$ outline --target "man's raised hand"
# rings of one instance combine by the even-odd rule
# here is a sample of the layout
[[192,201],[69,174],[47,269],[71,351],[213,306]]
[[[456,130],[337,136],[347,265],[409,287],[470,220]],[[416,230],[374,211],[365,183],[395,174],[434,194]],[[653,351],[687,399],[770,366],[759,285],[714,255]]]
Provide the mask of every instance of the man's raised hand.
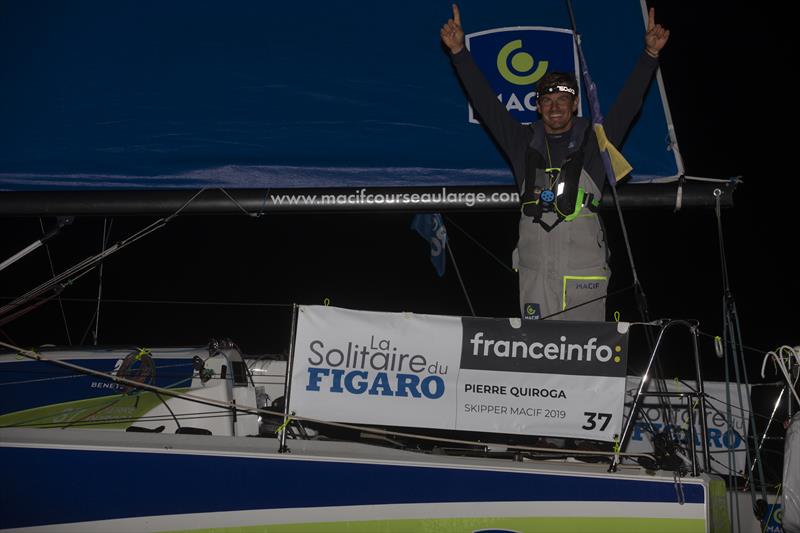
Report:
[[655,10],[651,7],[648,14],[648,21],[647,32],[645,36],[645,48],[647,53],[652,57],[657,57],[666,44],[669,38],[670,32],[659,24],[655,24]]
[[464,32],[461,24],[460,13],[457,5],[453,3],[453,18],[449,19],[442,27],[440,31],[441,38],[452,54],[456,54],[460,52],[464,49]]

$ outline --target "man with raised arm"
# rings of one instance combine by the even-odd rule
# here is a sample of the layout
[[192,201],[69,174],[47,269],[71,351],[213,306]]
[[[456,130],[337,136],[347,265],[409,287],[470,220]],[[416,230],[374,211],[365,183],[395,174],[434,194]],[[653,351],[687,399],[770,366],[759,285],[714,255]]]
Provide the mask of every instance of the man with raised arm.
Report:
[[[606,177],[597,136],[589,120],[575,116],[579,103],[578,84],[571,73],[547,72],[537,85],[539,120],[529,126],[518,123],[498,99],[466,48],[459,10],[454,3],[453,16],[441,29],[441,39],[450,52],[452,62],[482,125],[503,151],[512,168],[521,199],[521,213],[518,244],[514,254],[514,265],[519,271],[520,305],[523,318],[543,318],[558,313],[554,318],[560,320],[605,321],[605,300],[610,272],[605,236],[597,211]],[[655,12],[650,8],[644,50],[604,121],[605,134],[611,144],[618,147],[639,111],[651,79],[658,66],[658,56],[669,37],[669,31],[655,23]]]

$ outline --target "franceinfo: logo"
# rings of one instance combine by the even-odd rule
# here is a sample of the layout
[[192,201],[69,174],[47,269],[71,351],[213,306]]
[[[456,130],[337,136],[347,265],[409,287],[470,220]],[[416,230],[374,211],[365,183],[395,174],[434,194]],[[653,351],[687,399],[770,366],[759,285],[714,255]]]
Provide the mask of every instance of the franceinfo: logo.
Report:
[[523,320],[513,323],[507,319],[497,319],[462,317],[461,368],[485,371],[496,371],[572,375],[622,377],[626,376],[628,331],[615,323],[595,322]]
[[[560,336],[560,343],[527,342],[523,340],[505,340],[485,339],[485,332],[477,331],[469,341],[472,346],[472,355],[486,357],[491,356],[501,358],[539,359],[569,361],[595,361],[603,363],[611,361],[615,352],[619,354],[623,348],[618,345],[613,348],[607,345],[597,345],[597,337],[591,337],[583,344],[567,343],[567,336]],[[621,357],[617,354],[615,362],[620,362]]]

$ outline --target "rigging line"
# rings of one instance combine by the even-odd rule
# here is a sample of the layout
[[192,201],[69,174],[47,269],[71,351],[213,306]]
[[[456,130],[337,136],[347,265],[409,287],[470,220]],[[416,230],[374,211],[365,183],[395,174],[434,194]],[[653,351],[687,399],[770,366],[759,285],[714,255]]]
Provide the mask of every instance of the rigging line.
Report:
[[95,310],[87,325],[87,326],[81,338],[80,343],[81,346],[85,345],[85,341],[88,335],[91,330],[94,323],[97,317],[97,310]]
[[[643,287],[639,279],[624,218],[619,201],[616,189],[617,182],[608,150],[601,150],[600,155],[609,185],[611,189],[615,207],[620,224],[633,278],[634,296],[642,321],[650,322],[647,300]],[[593,125],[598,125],[602,128],[604,118],[601,110],[597,87],[591,77],[586,59],[581,44],[571,0],[566,0],[568,12],[573,32],[573,37],[587,94]],[[663,398],[659,396],[659,402],[665,422],[668,423],[670,437],[674,442],[675,436],[671,429],[674,425],[671,419],[671,413]],[[662,382],[664,374],[660,360],[655,362],[654,378],[656,389],[660,392],[664,392],[665,388]],[[654,334],[646,328],[645,335],[649,348],[652,352],[655,341]],[[587,135],[592,133],[588,130]]]
[[[743,376],[745,388],[749,385],[746,361],[744,356],[744,352],[740,347],[742,343],[741,336],[741,329],[736,306],[730,286],[730,282],[725,251],[723,226],[722,226],[721,203],[722,190],[716,188],[713,193],[715,198],[715,216],[718,233],[723,296],[722,302],[723,308],[723,324],[724,338],[732,340],[730,347],[726,346],[724,353],[727,362],[728,355],[732,356],[736,378],[738,396],[742,418],[744,418],[744,404],[742,400],[741,385]],[[766,493],[763,488],[764,482],[764,474],[759,447],[755,451],[755,457],[752,461],[750,455],[751,449],[749,440],[745,440],[745,444],[747,464],[749,470],[748,483],[750,490],[752,504],[755,509],[756,504],[755,483],[752,483],[753,465],[758,464],[758,481],[762,486],[761,496],[766,501]],[[749,420],[755,434],[757,429],[752,412],[752,401],[748,393],[747,398],[750,415]]]
[[260,215],[257,213],[251,213],[244,208],[240,203],[229,194],[225,188],[219,188],[218,190],[222,192],[226,197],[248,217],[257,217]]
[[[38,296],[60,284],[64,280],[68,280],[67,285],[71,284],[77,278],[93,269],[99,261],[161,228],[177,216],[206,189],[200,189],[195,194],[173,213],[167,217],[159,219],[132,235],[116,243],[101,253],[84,259],[52,279],[44,283],[8,304],[0,308],[0,316],[27,302],[31,298]],[[76,278],[68,279],[82,271]]]
[[[64,283],[50,284],[53,286],[41,288],[35,298],[29,298],[21,297],[0,310],[0,316],[2,316],[2,312],[8,310],[12,310],[32,300],[39,300],[39,302],[31,305],[19,311],[0,320],[0,325],[3,325],[31,311],[55,297],[70,285],[93,270],[93,266],[69,279]],[[52,290],[55,292],[47,297],[39,297],[39,294],[42,294],[48,290]]]
[[[784,394],[787,388],[782,388],[777,400],[774,405],[772,412],[764,429],[762,436],[758,445],[758,450],[761,451],[765,442],[767,438],[768,433],[779,407]],[[751,478],[753,474],[752,468],[749,474]],[[755,427],[754,430],[755,433]]]
[[[68,343],[69,346],[72,346],[72,341],[63,303],[59,295],[58,301]],[[45,249],[52,277],[55,277],[55,271],[51,253],[48,242],[45,242]],[[38,217],[39,223],[43,235],[46,235],[42,219],[42,217]]]
[[482,250],[485,252],[505,269],[510,272],[516,274],[515,270],[507,265],[494,254],[473,237],[465,230],[460,226],[448,215],[444,215],[444,217],[448,222],[448,224],[453,226],[460,231],[475,244]]
[[64,279],[74,272],[79,270],[92,259],[88,258],[81,261],[64,272],[54,277],[50,280],[31,290],[27,293],[21,296],[17,297],[10,303],[0,308],[0,316],[15,308],[33,298],[55,288]]
[[476,314],[471,301],[467,290],[464,283],[459,269],[450,244],[450,239],[446,239],[445,243],[448,254],[452,262],[458,278],[460,284],[471,313],[474,318]]
[[[100,315],[100,310],[102,295],[104,268],[105,262],[101,261],[98,270],[98,287],[96,311],[94,320],[93,345],[97,346],[98,342]],[[107,218],[104,218],[103,225],[103,229],[102,246],[101,251],[104,251],[107,246],[113,224],[113,217],[109,223]]]
[[[45,292],[71,276],[76,272],[83,270],[115,252],[119,249],[137,240],[164,225],[166,219],[162,218],[152,223],[133,235],[115,244],[104,252],[84,259],[52,279],[44,283],[0,309],[0,314],[6,311],[7,308],[27,299]],[[192,199],[198,197],[197,193]],[[178,210],[183,209],[185,205]]]
[[34,310],[58,295],[63,291],[63,287],[56,290],[50,297],[39,299],[30,305],[0,319],[0,327]]
[[[617,182],[611,161],[610,155],[607,150],[601,150],[600,154],[606,174],[607,180],[611,189],[625,244],[634,283],[635,298],[643,321],[650,322],[646,296],[638,276],[627,230],[616,189]],[[602,126],[604,119],[602,113],[596,84],[592,80],[584,53],[581,44],[571,0],[566,0],[569,17],[573,32],[573,37],[583,77],[593,124]],[[654,339],[650,331],[646,329],[646,334],[648,345],[652,351]],[[659,361],[656,365],[658,377],[662,376],[663,372]],[[661,386],[656,379],[658,389],[660,390]],[[665,420],[669,421],[667,411]]]
[[264,197],[261,205],[259,211],[256,216],[259,217],[263,216],[265,213],[265,209],[268,199],[271,188],[266,188],[265,191]]
[[[195,396],[190,394],[177,393],[171,390],[148,384],[142,383],[59,360],[50,359],[38,353],[9,344],[0,341],[0,346],[7,348],[33,360],[42,361],[111,380],[117,383],[152,392],[158,392],[165,395],[209,406],[222,408],[248,414],[265,414],[283,418],[285,413],[256,407]],[[329,426],[355,430],[366,433],[394,436],[400,436],[422,440],[438,442],[446,442],[486,448],[494,444],[490,443],[423,435],[384,430],[367,426],[362,426],[322,420],[293,415],[291,419]],[[545,448],[525,446],[505,446],[510,449],[527,451],[556,452],[563,454],[605,456],[611,458],[615,456],[626,457],[645,457],[655,460],[652,454],[624,452],[620,453],[612,452]]]
[[0,328],[0,334],[1,334],[11,343],[15,344],[15,342],[13,339],[4,329]]
[[98,256],[92,256],[81,261],[50,280],[31,290],[0,309],[0,315],[1,315],[38,296],[56,288],[63,280],[67,279],[74,274],[83,270],[98,260]]
[[[724,353],[724,374],[726,385],[725,389],[727,433],[731,434],[734,430],[732,426],[733,415],[732,411],[733,407],[731,398],[730,383],[729,349],[727,345],[727,337],[728,335],[727,324],[723,325]],[[735,461],[734,450],[728,445],[727,450],[728,487],[734,487],[734,483]],[[738,502],[738,497],[734,497],[729,494],[729,509],[737,515],[737,529],[741,531],[741,526],[738,522],[739,509]],[[725,303],[723,300],[723,321],[726,322]]]
[[173,218],[177,216],[189,205],[198,197],[204,192],[206,191],[206,188],[201,188],[190,198],[180,207],[172,214],[165,219],[168,223]]
[[[292,304],[286,303],[237,302],[213,301],[166,300],[123,299],[112,299],[106,298],[102,301],[107,304],[109,303],[124,304],[150,304],[189,305],[213,305],[226,306],[259,307],[292,307]],[[66,302],[83,303],[93,303],[97,300],[90,298],[65,297],[61,299]],[[11,297],[0,296],[0,300],[11,300]]]
[[[756,447],[754,463],[758,468],[758,481],[761,485],[761,496],[767,502],[767,496],[765,488],[765,477],[760,447]],[[745,388],[749,393],[750,387],[750,381],[743,350],[738,347],[737,352],[742,368]],[[753,436],[757,434],[757,427],[752,402],[751,394],[747,394],[746,397],[750,425],[752,426],[752,430]],[[741,346],[741,328],[736,309],[735,304],[732,309],[735,328],[735,333],[737,337],[737,345]],[[746,448],[749,453],[751,447],[749,439],[746,439]],[[743,417],[745,416],[744,407],[744,402],[740,408]],[[752,467],[747,480],[753,480]],[[739,390],[740,403],[741,401],[741,390]]]

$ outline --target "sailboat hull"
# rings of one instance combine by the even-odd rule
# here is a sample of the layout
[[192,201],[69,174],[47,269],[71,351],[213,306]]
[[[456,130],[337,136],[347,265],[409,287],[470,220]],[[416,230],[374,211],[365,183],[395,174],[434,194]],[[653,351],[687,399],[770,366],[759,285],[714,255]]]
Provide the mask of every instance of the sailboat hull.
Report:
[[344,531],[522,531],[725,531],[726,515],[724,489],[713,477],[684,478],[677,484],[671,475],[651,475],[631,466],[609,475],[604,464],[516,462],[510,460],[449,457],[394,450],[354,443],[290,441],[292,453],[276,453],[276,440],[95,431],[8,429],[0,431],[0,458],[5,466],[6,495],[0,501],[2,530],[57,531],[267,531],[271,532]]

